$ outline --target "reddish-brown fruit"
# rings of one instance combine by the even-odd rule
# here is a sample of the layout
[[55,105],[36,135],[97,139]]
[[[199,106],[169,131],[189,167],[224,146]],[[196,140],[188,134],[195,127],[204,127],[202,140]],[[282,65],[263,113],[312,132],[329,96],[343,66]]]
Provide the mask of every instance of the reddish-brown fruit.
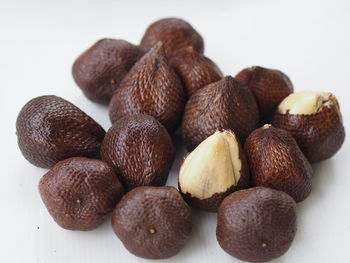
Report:
[[256,99],[259,109],[261,122],[262,121],[266,123],[272,122],[271,121],[276,108],[283,99],[293,92],[293,86],[290,80],[287,75],[280,71],[256,66],[252,66],[254,67],[247,68],[243,70],[236,75],[236,79],[243,84],[249,87],[253,93]]
[[242,144],[251,132],[259,126],[259,114],[257,105],[254,97],[250,90],[230,76],[227,76],[217,82],[211,83],[194,93],[190,98],[187,103],[183,117],[182,124],[182,137],[188,150],[191,151],[196,147],[204,140],[215,132],[229,129],[233,131]]
[[166,129],[153,117],[145,115],[132,115],[119,120],[109,129],[102,144],[101,151],[101,159],[112,165],[124,186],[129,190],[135,187],[148,185],[157,186],[165,184],[174,158],[175,152],[171,138]]
[[166,52],[169,57],[175,54],[179,50],[186,47],[191,46],[200,53],[203,53],[204,49],[204,44],[203,39],[199,33],[188,23],[182,19],[174,18],[166,18],[157,21],[150,25],[147,29],[141,41],[140,46],[147,51],[155,45],[159,41],[164,42],[164,47]]
[[143,53],[139,47],[135,46],[124,40],[110,39],[101,39],[77,58],[72,67],[72,72],[74,80],[86,96],[88,99],[101,103],[108,103],[112,97],[113,93],[118,87],[121,81],[127,73],[140,57]]
[[173,67],[180,77],[185,89],[186,94],[189,98],[195,91],[211,83],[219,80],[223,77],[222,73],[215,63],[208,58],[199,53],[191,46],[186,48],[185,48],[176,53],[176,55],[171,58],[170,62]]
[[18,144],[21,151],[25,158],[31,163],[37,166],[45,168],[50,168],[59,161],[75,156],[98,157],[101,143],[105,135],[104,129],[90,117],[70,102],[56,96],[40,96],[29,101],[22,109],[18,115],[16,125]]
[[313,172],[310,164],[300,149],[295,140],[287,131],[276,128],[270,125],[264,125],[263,127],[256,130],[250,134],[246,141],[245,146],[246,155],[250,166],[252,182],[255,186],[264,186],[283,191],[293,197],[296,202],[300,202],[307,198],[311,191],[312,177]]
[[59,225],[65,229],[86,231],[94,229],[100,225],[104,220],[113,210],[117,203],[121,198],[123,194],[123,188],[114,172],[112,167],[103,161],[85,158],[73,157],[57,163],[51,170],[42,177],[39,184],[39,190],[43,201],[50,214]]
[[185,102],[185,94],[180,80],[173,70],[169,65],[161,43],[159,43],[153,48],[138,61],[123,80],[118,88],[115,92],[110,104],[109,112],[112,123],[123,117],[136,114],[145,114],[153,116],[163,124],[167,128],[169,132],[174,132],[180,122]]
[[292,94],[285,99],[280,105],[274,116],[273,125],[277,127],[288,131],[296,140],[300,148],[303,152],[308,160],[312,163],[327,159],[334,155],[341,147],[345,138],[345,130],[343,125],[342,118],[338,102],[334,95],[329,93],[304,91]]
[[116,207],[112,217],[112,225],[115,233],[131,253],[139,257],[150,259],[162,259],[171,257],[178,253],[186,244],[192,232],[192,218],[188,207],[177,190],[173,187],[150,187],[145,186],[136,188],[126,194]]
[[193,151],[186,157],[181,166],[179,174],[179,188],[185,199],[190,205],[199,209],[211,212],[216,212],[220,204],[225,197],[236,190],[246,188],[250,186],[249,169],[244,153],[238,140],[232,131],[227,130],[222,132],[217,132],[207,138]]
[[297,222],[296,205],[293,199],[286,193],[272,189],[263,187],[255,187],[245,190],[238,191],[226,197],[219,208],[216,233],[217,239],[221,247],[230,255],[244,261],[255,262],[265,262],[281,256],[288,250],[292,243],[297,230]]

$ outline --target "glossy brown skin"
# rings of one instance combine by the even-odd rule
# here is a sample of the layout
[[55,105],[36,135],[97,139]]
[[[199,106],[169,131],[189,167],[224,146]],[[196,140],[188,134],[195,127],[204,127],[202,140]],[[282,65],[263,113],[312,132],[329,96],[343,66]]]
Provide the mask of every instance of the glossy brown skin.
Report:
[[235,78],[240,82],[248,87],[253,93],[256,99],[259,109],[260,114],[261,124],[270,123],[274,114],[275,110],[282,100],[290,94],[293,93],[294,88],[288,76],[279,70],[269,69],[257,66],[252,66],[254,67],[247,68],[238,73]]
[[200,53],[203,53],[204,49],[204,43],[203,39],[199,33],[188,23],[182,19],[174,18],[166,18],[157,21],[150,25],[147,29],[141,41],[140,45],[143,49],[147,51],[160,41],[164,43],[164,47],[166,52],[169,57],[174,55],[179,50],[186,47],[191,46]]
[[129,190],[138,186],[150,185],[157,186],[165,184],[173,161],[175,156],[175,150],[170,136],[165,128],[153,117],[145,115],[133,115],[122,119],[116,122],[108,131],[102,144],[101,151],[101,159],[112,165],[124,186]]
[[247,87],[242,85],[232,77],[227,76],[219,81],[210,84],[197,91],[191,96],[186,105],[182,122],[182,137],[188,151],[192,151],[201,142],[218,130],[224,130],[231,129],[236,135],[242,144],[245,140],[252,131],[258,127],[259,123],[259,114],[257,105],[254,96]]
[[288,250],[295,236],[297,225],[296,204],[290,196],[283,192],[268,188],[262,187],[255,187],[245,190],[237,191],[224,199],[218,211],[218,222],[216,231],[217,239],[221,247],[230,255],[244,261],[255,262],[265,262],[281,256]]
[[42,177],[39,184],[39,189],[41,197],[47,209],[58,225],[65,229],[86,231],[97,228],[112,211],[117,203],[121,198],[123,194],[123,188],[114,172],[112,167],[103,161],[92,159],[77,157],[73,157],[57,163],[51,170]]
[[245,145],[246,154],[250,168],[252,181],[253,185],[270,187],[285,192],[294,198],[295,202],[300,202],[307,198],[311,191],[312,179],[313,172],[310,164],[300,149],[295,140],[287,131],[273,127],[266,129],[262,128],[255,130],[247,139]]
[[77,58],[72,67],[72,72],[74,80],[86,96],[90,100],[105,104],[109,102],[114,92],[118,87],[121,81],[127,73],[140,57],[143,53],[139,47],[133,45],[126,41],[117,39],[101,39]]
[[42,168],[50,168],[59,161],[75,156],[98,157],[101,144],[105,134],[104,129],[89,116],[71,103],[57,96],[40,96],[29,101],[21,110],[17,118],[16,126],[18,143],[20,149],[25,158],[31,163]]
[[287,112],[286,114],[282,114],[277,111],[274,116],[273,125],[277,127],[288,131],[296,140],[300,148],[303,152],[310,163],[313,163],[327,159],[334,155],[341,147],[345,138],[345,131],[340,113],[337,110],[335,106],[329,108],[324,106],[318,113],[307,115],[290,114]]
[[138,114],[145,114],[153,116],[157,119],[167,128],[169,132],[173,133],[179,124],[185,104],[185,94],[180,80],[168,63],[161,43],[159,43],[142,57],[134,66],[123,80],[118,88],[115,92],[109,107],[109,112],[112,123],[123,117]]
[[222,73],[215,63],[208,58],[204,56],[196,51],[190,46],[179,51],[171,58],[170,62],[173,67],[180,77],[181,80],[185,89],[185,92],[188,98],[196,91],[205,86],[211,83],[219,80],[223,77]]
[[[180,182],[178,185],[181,193],[185,201],[192,207],[201,210],[209,212],[217,212],[218,209],[223,199],[227,196],[236,191],[247,188],[251,187],[250,177],[249,166],[243,150],[239,142],[239,157],[242,163],[240,174],[240,178],[237,185],[233,185],[224,192],[217,193],[209,198],[204,199],[200,199],[194,196],[189,193],[182,193]],[[220,176],[219,174],[216,176]]]
[[166,186],[162,187],[158,187],[142,186],[134,189],[126,194],[116,207],[112,217],[112,225],[115,233],[130,252],[139,257],[150,259],[162,259],[171,257],[178,253],[185,245],[191,235],[192,229],[192,219],[189,208],[182,198],[178,191],[173,187]]

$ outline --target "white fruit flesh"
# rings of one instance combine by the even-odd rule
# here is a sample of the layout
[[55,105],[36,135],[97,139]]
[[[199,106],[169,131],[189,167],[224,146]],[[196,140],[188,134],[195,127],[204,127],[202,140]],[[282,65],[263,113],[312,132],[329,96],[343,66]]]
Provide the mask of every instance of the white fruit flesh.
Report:
[[304,114],[304,115],[317,113],[325,106],[330,107],[337,104],[336,100],[332,93],[321,92],[309,91],[301,91],[303,92],[294,93],[290,95],[283,100],[278,107],[279,113],[284,114],[288,113],[291,114]]
[[237,140],[234,134],[230,131],[224,131],[222,132],[217,132],[206,139],[193,151],[185,159],[180,169],[179,180],[179,184],[183,193],[188,193],[199,199],[206,199],[211,197],[215,194],[224,192],[231,187],[237,185],[240,178],[240,172],[242,164],[239,155],[239,149]]

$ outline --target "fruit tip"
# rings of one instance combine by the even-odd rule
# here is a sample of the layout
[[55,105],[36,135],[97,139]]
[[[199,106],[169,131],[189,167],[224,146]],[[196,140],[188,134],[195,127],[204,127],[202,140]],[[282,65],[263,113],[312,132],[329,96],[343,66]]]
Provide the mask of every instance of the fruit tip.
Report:
[[153,48],[154,49],[161,49],[159,48],[163,47],[163,45],[164,45],[162,41],[158,41]]

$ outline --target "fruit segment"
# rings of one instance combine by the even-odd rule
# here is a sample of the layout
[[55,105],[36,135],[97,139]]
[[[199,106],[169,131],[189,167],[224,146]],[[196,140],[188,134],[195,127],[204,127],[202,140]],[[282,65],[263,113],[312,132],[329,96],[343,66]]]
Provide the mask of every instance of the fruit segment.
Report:
[[247,164],[241,147],[236,137],[233,132],[228,130],[221,132],[217,132],[206,139],[192,152],[186,157],[181,166],[179,176],[179,187],[186,201],[194,207],[211,212],[215,212],[220,204],[223,198],[234,191],[238,189],[244,188],[249,186],[249,174]]

